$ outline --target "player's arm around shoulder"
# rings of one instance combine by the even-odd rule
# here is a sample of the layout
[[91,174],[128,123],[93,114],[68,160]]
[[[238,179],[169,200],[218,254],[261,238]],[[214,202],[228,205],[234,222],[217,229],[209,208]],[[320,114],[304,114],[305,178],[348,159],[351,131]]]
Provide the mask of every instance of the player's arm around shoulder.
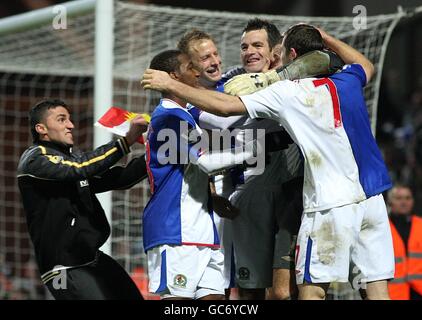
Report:
[[246,114],[246,110],[243,104],[238,98],[212,90],[200,89],[189,86],[173,79],[165,72],[151,69],[147,69],[143,75],[141,83],[144,89],[153,90],[170,93],[188,102],[204,111],[227,117],[228,116]]
[[370,81],[373,76],[375,72],[374,66],[369,59],[368,60],[365,56],[355,49],[342,41],[331,36],[321,29],[318,29],[321,34],[323,40],[325,45],[330,49],[336,52],[343,60],[347,64],[360,64],[365,72],[366,78],[366,84]]

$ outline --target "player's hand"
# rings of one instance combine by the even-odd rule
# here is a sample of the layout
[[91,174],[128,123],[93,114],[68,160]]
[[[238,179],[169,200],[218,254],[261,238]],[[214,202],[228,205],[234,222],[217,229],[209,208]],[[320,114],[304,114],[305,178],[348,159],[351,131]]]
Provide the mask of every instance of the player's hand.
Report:
[[274,82],[279,80],[277,73],[275,71],[271,71],[267,73],[251,73],[239,75],[234,77],[224,84],[224,92],[228,94],[237,96],[250,94],[260,90],[266,87]]
[[213,209],[215,213],[219,216],[223,218],[226,218],[231,220],[238,216],[240,212],[238,208],[234,206],[233,206],[229,200],[221,196],[214,194],[212,195],[213,205]]
[[129,131],[127,132],[125,137],[128,144],[131,145],[135,143],[143,133],[147,131],[148,127],[148,122],[143,115],[138,115],[133,119],[131,120],[130,124]]
[[147,89],[152,90],[156,90],[161,92],[166,91],[169,89],[172,80],[170,76],[167,72],[151,69],[147,69],[144,73],[142,77],[140,83],[146,91]]
[[323,41],[326,46],[327,44],[326,45],[327,40],[329,42],[332,37],[333,36],[331,36],[326,32],[322,29],[318,27],[315,27],[320,33]]

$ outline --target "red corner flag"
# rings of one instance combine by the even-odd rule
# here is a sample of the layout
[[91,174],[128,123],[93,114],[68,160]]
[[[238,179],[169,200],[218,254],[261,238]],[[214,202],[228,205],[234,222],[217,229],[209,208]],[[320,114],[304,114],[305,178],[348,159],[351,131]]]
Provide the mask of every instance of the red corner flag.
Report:
[[[117,135],[121,136],[125,136],[130,126],[130,121],[138,115],[137,113],[130,112],[120,108],[116,107],[111,107],[95,124],[95,126],[101,127]],[[151,118],[150,115],[143,113],[145,114],[141,114],[146,121],[150,122]],[[145,142],[143,136],[141,136],[138,141],[142,144],[146,143]]]

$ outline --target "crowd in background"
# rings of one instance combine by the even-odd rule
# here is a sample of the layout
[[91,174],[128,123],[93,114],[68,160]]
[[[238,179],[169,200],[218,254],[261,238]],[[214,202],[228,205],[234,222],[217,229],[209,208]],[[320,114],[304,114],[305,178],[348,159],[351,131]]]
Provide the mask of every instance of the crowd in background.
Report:
[[[416,210],[422,206],[422,77],[415,79],[416,89],[407,96],[402,96],[396,88],[397,84],[400,79],[394,69],[390,69],[385,72],[383,76],[383,81],[381,85],[380,97],[378,105],[377,130],[377,140],[383,152],[385,160],[390,171],[391,177],[395,183],[400,183],[409,185],[414,193]],[[421,215],[421,211],[415,213]]]

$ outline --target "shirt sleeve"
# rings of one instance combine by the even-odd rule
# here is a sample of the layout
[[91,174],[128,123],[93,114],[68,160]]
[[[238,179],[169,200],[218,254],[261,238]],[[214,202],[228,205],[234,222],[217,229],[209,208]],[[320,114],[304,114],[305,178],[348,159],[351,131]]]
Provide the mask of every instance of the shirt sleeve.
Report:
[[290,100],[295,91],[295,82],[287,80],[285,81],[279,81],[262,90],[246,96],[239,96],[246,108],[250,118],[264,118],[274,120],[278,122],[283,118],[286,111],[291,105]]
[[24,175],[30,175],[37,178],[50,180],[63,181],[75,181],[89,178],[95,175],[103,172],[120,160],[124,154],[127,154],[130,150],[124,138],[119,139],[99,147],[92,151],[73,156],[57,155],[57,153],[51,153],[49,149],[41,145],[31,150],[22,160],[22,169],[19,164],[19,172]]
[[168,112],[166,119],[166,128],[172,130],[175,134],[177,138],[177,151],[178,159],[179,163],[185,163],[186,159],[190,162],[193,159],[197,159],[207,146],[201,144],[201,139],[202,131],[196,124],[193,118],[187,113],[181,110],[174,109]]
[[125,167],[121,166],[115,166],[106,171],[102,174],[94,177],[89,180],[90,187],[95,193],[99,193],[111,190],[117,190],[128,189],[147,177],[147,172],[145,156],[143,155],[130,161]]
[[231,128],[237,127],[239,125],[243,124],[245,120],[245,115],[236,116],[224,117],[218,116],[204,111],[199,114],[198,122],[200,127],[206,129],[218,129],[225,130]]
[[367,80],[365,72],[363,68],[360,64],[350,64],[344,66],[342,71],[341,74],[346,75],[351,75],[358,79],[360,83],[361,87],[363,87],[367,84]]

